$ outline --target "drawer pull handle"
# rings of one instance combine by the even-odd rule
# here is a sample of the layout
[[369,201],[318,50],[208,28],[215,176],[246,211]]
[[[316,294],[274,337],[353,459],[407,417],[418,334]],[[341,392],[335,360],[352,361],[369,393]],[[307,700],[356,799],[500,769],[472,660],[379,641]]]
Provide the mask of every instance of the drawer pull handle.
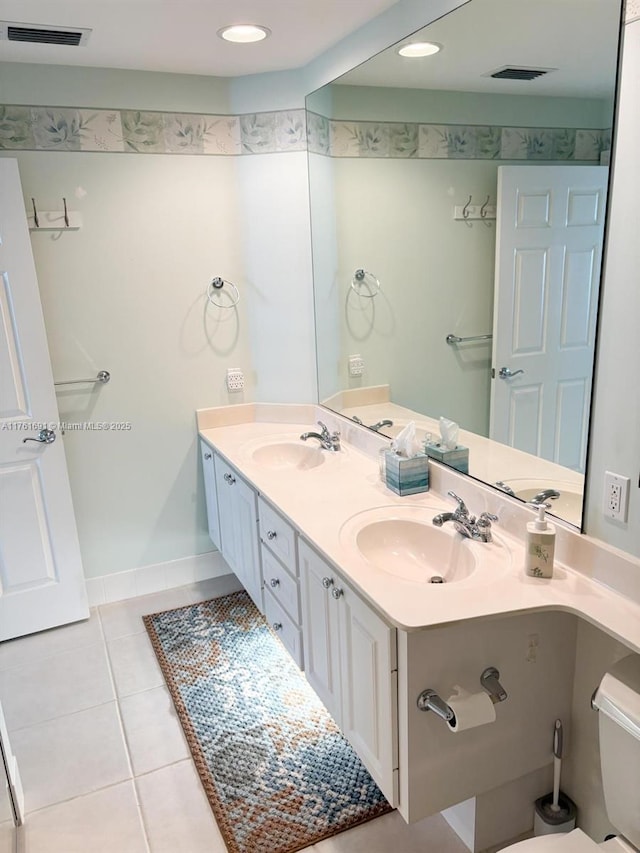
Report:
[[207,451],[204,455],[204,459],[206,460],[210,460],[212,457],[212,453],[208,452]]
[[270,586],[273,588],[277,588],[275,587],[279,586],[280,582],[278,578],[273,578],[271,579],[270,580]]
[[334,579],[327,577],[323,577],[322,580],[322,584],[325,589],[329,589],[334,583]]
[[332,589],[331,593],[334,599],[338,600],[344,594],[342,589],[338,588],[333,588],[335,589]]
[[235,484],[236,480],[235,476],[234,478],[230,473],[225,473],[224,476],[224,480],[230,485],[231,485]]
[[272,627],[274,631],[278,631],[282,630],[283,625],[279,622],[274,622],[272,625]]
[[276,538],[277,536],[277,532],[272,530],[268,530],[266,535],[268,540],[272,540]]

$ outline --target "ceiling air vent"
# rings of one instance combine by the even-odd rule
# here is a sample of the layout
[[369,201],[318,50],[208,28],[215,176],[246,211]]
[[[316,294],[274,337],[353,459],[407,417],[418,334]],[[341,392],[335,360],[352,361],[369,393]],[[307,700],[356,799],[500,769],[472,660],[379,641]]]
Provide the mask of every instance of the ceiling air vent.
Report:
[[0,26],[0,40],[19,42],[76,46],[85,46],[92,29],[77,28],[65,29],[55,26],[1,21]]
[[557,69],[549,68],[530,68],[511,66],[507,66],[489,73],[487,76],[497,79],[514,80],[533,80]]

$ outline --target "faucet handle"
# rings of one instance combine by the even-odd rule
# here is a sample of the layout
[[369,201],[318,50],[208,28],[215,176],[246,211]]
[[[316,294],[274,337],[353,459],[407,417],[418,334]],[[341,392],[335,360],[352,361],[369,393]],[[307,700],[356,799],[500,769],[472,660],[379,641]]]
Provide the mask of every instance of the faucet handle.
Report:
[[469,516],[469,512],[467,507],[465,503],[462,498],[460,498],[457,494],[452,491],[448,491],[448,495],[458,502],[458,512],[462,515]]
[[487,512],[482,512],[479,517],[477,521],[478,525],[482,525],[490,527],[492,522],[498,521],[498,516],[494,514]]
[[317,423],[321,428],[322,434],[323,437],[328,438],[330,437],[330,434],[326,424],[319,420]]

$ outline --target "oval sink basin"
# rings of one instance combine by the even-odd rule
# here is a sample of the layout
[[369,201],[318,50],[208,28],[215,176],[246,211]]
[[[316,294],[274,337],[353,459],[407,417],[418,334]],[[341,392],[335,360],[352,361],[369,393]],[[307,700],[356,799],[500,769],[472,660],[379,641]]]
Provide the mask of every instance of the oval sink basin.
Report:
[[256,463],[272,469],[291,469],[304,470],[311,469],[320,465],[325,461],[325,452],[318,447],[292,442],[279,442],[264,445],[254,450],[251,456]]
[[362,527],[355,536],[356,547],[365,559],[377,568],[404,580],[421,583],[449,583],[463,580],[471,575],[477,567],[476,555],[469,545],[452,527],[438,528],[428,523],[408,519],[393,518],[371,522]]

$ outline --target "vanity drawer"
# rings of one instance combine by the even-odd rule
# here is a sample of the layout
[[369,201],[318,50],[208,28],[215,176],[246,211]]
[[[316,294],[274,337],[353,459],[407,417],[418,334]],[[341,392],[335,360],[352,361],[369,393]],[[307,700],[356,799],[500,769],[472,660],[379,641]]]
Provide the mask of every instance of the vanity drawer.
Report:
[[296,625],[300,625],[300,609],[298,587],[297,581],[288,573],[279,561],[270,552],[263,542],[261,547],[264,587],[283,606]]
[[259,498],[259,521],[260,537],[262,541],[279,559],[290,572],[293,577],[297,577],[295,538],[294,529],[274,509],[261,498]]
[[265,613],[265,618],[301,670],[303,667],[302,634],[300,630],[294,623],[279,604],[267,590],[264,595]]

